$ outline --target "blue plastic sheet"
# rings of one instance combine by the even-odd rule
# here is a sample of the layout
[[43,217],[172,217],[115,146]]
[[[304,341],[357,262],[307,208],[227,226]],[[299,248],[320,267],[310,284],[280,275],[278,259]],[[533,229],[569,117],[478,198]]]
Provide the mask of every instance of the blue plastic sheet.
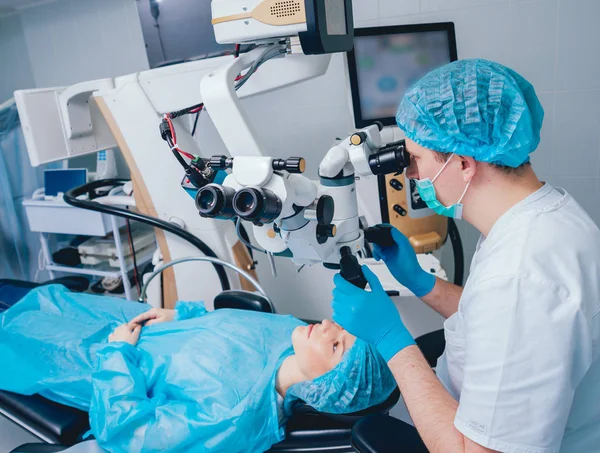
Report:
[[[0,373],[0,389],[26,394],[38,393],[55,401],[89,411],[92,431],[102,446],[112,452],[124,453],[147,452],[261,452],[283,439],[284,432],[275,385],[276,373],[284,359],[293,353],[291,338],[293,330],[304,323],[292,317],[237,310],[222,310],[207,312],[202,303],[178,302],[176,321],[144,327],[136,347],[120,342],[108,343],[107,338],[115,328],[147,310],[149,306],[116,298],[70,293],[63,286],[53,285],[34,289],[17,304],[0,315],[0,368],[11,372]],[[360,359],[360,347],[341,364],[338,371],[349,372],[348,364]],[[374,395],[361,401],[370,403],[382,395]],[[350,384],[365,383],[352,377]],[[314,393],[308,397],[318,400],[319,395]],[[298,397],[290,393],[288,400]],[[348,405],[353,411],[357,405]],[[327,398],[336,392],[329,391]]]

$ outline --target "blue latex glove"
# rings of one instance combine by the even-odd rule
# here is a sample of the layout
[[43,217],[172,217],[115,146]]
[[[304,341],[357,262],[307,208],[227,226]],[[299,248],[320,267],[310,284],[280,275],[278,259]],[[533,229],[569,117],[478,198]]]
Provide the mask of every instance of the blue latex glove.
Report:
[[369,283],[371,291],[366,291],[355,286],[347,281],[339,274],[334,275],[334,282],[336,286],[333,291],[333,320],[353,335],[375,346],[384,359],[388,361],[398,352],[408,346],[415,344],[413,337],[405,327],[393,302],[387,294],[375,274],[366,266],[362,266],[363,274]]
[[396,244],[388,247],[382,247],[373,243],[373,256],[376,261],[383,260],[391,273],[398,282],[407,288],[418,297],[426,296],[434,288],[436,281],[436,276],[423,270],[418,262],[415,252],[408,239],[398,229],[392,228],[392,237]]

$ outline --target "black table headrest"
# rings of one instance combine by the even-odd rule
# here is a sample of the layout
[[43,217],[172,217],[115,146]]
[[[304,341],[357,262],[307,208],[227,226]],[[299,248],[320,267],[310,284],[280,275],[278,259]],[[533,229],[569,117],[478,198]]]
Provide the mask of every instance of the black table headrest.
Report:
[[262,295],[258,293],[240,290],[226,290],[214,298],[214,306],[215,310],[220,309],[237,309],[255,311],[267,313],[273,313],[275,312],[269,300]]
[[0,391],[0,412],[19,425],[24,427],[47,442],[60,444],[69,446],[73,445],[81,440],[81,436],[89,430],[89,418],[87,412],[82,411],[53,402],[38,395],[27,396],[5,391]]

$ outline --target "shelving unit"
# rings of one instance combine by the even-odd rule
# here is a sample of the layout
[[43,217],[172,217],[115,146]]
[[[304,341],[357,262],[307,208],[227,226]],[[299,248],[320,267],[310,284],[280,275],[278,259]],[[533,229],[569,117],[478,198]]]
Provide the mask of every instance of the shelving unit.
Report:
[[[68,205],[61,200],[49,200],[32,199],[24,202],[31,231],[39,233],[44,262],[43,268],[48,271],[52,279],[56,278],[55,272],[59,272],[102,277],[121,277],[123,284],[125,296],[128,300],[137,300],[129,281],[128,274],[133,268],[133,263],[127,265],[124,250],[124,246],[118,230],[126,224],[123,219],[109,215],[77,208]],[[48,240],[50,234],[65,234],[103,237],[112,232],[116,249],[116,255],[119,265],[119,269],[111,267],[106,263],[95,265],[89,265],[67,266],[54,263]],[[138,268],[152,259],[153,250],[140,255],[136,255]]]

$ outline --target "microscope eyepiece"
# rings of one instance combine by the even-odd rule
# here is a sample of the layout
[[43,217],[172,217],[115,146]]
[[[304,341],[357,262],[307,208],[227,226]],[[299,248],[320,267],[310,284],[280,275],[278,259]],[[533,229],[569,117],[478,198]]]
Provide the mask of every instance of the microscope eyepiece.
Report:
[[392,143],[388,145],[369,157],[369,165],[371,170],[374,175],[382,175],[394,173],[402,173],[406,167],[410,166],[410,156],[405,147],[405,140],[400,140],[400,141]]
[[236,214],[242,219],[259,224],[269,223],[275,219],[281,214],[282,208],[281,200],[270,190],[262,188],[244,188],[237,192],[233,199],[233,208]]
[[201,216],[204,217],[222,219],[231,219],[236,215],[233,206],[233,202],[235,190],[232,188],[215,184],[210,184],[203,187],[197,192],[195,202]]

